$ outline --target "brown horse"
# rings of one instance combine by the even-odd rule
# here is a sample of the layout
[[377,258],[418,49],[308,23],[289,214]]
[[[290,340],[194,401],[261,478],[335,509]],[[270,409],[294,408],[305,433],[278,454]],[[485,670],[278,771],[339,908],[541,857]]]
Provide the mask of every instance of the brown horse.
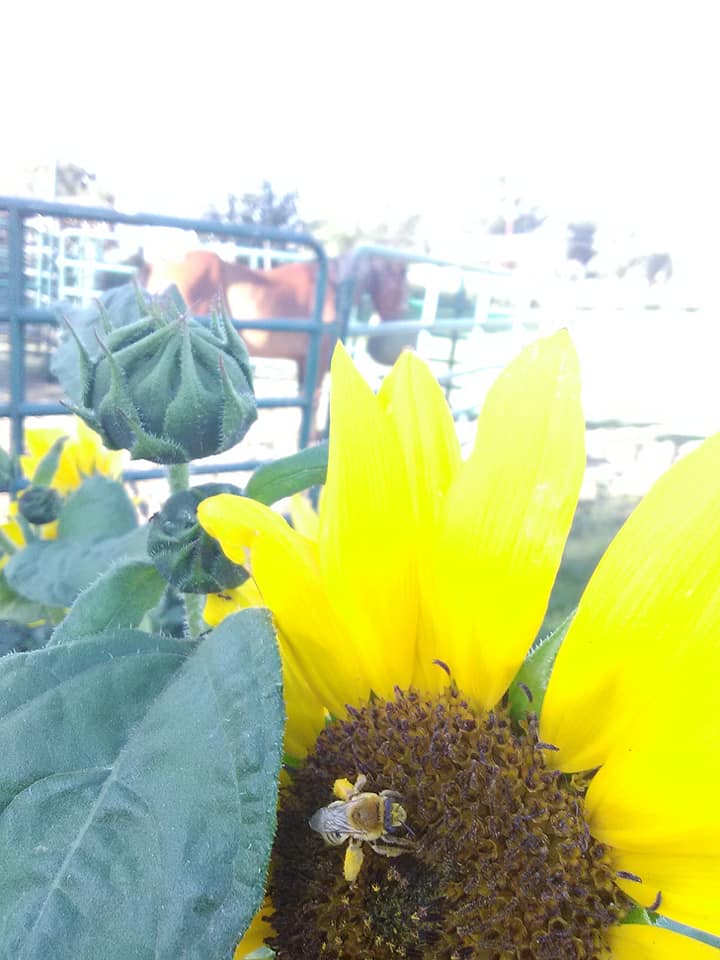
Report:
[[[266,271],[252,269],[244,265],[225,261],[211,251],[189,251],[181,261],[157,263],[146,267],[142,281],[149,293],[160,293],[173,283],[177,286],[194,315],[207,315],[220,304],[242,329],[242,321],[264,319],[311,320],[314,313],[318,265],[315,261],[290,262]],[[381,321],[398,320],[405,311],[407,300],[406,263],[364,257],[360,262],[355,289],[356,302],[367,292]],[[297,363],[300,384],[304,384],[310,334],[291,330],[268,330],[246,329],[242,333],[250,354],[257,357],[289,358]],[[336,319],[335,301],[338,285],[344,278],[345,260],[329,261],[327,289],[322,309],[322,321],[327,324]],[[320,347],[316,385],[320,385],[328,370],[333,338],[324,335]]]

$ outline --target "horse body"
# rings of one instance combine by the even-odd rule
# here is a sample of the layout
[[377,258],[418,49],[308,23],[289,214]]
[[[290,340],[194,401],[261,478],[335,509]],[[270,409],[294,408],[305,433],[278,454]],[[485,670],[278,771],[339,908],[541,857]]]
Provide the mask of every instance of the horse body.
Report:
[[[206,315],[219,305],[236,321],[265,319],[310,320],[314,316],[318,265],[315,261],[290,262],[266,271],[253,269],[239,263],[229,263],[211,251],[198,250],[187,252],[182,260],[148,265],[142,283],[150,293],[160,293],[171,284],[176,285],[194,315]],[[356,299],[368,292],[381,321],[398,319],[404,311],[407,300],[406,264],[389,261],[370,261],[359,271],[355,293]],[[289,358],[297,364],[300,383],[304,383],[310,335],[303,331],[245,329],[242,333],[250,354],[257,357]],[[323,324],[334,322],[336,291],[342,275],[342,265],[337,261],[329,261],[327,287],[321,313]],[[316,384],[320,385],[329,365],[333,338],[324,335],[320,346]]]

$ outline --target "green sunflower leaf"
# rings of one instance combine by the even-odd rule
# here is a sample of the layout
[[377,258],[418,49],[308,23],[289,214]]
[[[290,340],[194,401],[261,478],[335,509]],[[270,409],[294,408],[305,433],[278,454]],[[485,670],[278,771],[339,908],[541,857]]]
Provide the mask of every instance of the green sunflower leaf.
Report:
[[328,458],[328,443],[325,441],[314,446],[308,447],[294,454],[258,468],[250,478],[245,490],[245,495],[267,505],[271,505],[279,500],[310,488],[316,485],[325,483]]
[[8,585],[19,595],[40,604],[61,607],[70,607],[78,594],[113,564],[121,560],[147,559],[147,527],[139,527],[136,511],[122,484],[101,475],[93,475],[85,480],[63,506],[59,516],[56,540],[34,540],[11,557],[4,570]]
[[52,957],[80,960],[206,960],[228,957],[262,901],[274,828],[283,733],[280,657],[268,613],[250,609],[228,618],[199,644],[127,629],[0,659],[0,848],[4,853],[0,876],[0,957],[36,960]]
[[79,539],[60,539],[53,541],[35,541],[11,557],[4,569],[7,581],[12,590],[24,597],[37,603],[58,607],[69,607],[81,591],[96,580],[100,574],[120,560],[126,561],[147,559],[147,527],[138,527],[123,535],[95,542]]
[[60,619],[64,612],[62,608],[53,609],[29,599],[13,590],[8,583],[3,569],[0,573],[0,620],[12,621],[21,624],[28,624],[49,619],[55,622]]
[[0,618],[0,657],[4,656],[11,652],[28,650],[34,648],[33,636],[31,628],[18,622]]
[[44,485],[50,485],[59,465],[63,448],[68,439],[67,437],[59,437],[52,445],[48,451],[40,461],[36,468],[32,479],[35,484]]
[[141,561],[132,561],[127,563],[114,566],[78,595],[67,616],[54,632],[50,640],[50,645],[77,641],[108,630],[138,627],[146,613],[160,602],[167,584],[152,563]]
[[511,716],[517,721],[530,712],[540,715],[545,692],[549,682],[555,658],[574,616],[574,610],[555,630],[532,647],[509,689],[509,705]]
[[72,538],[95,541],[110,537],[117,537],[127,533],[137,527],[137,513],[122,483],[97,474],[88,477],[66,502],[59,516],[58,539]]

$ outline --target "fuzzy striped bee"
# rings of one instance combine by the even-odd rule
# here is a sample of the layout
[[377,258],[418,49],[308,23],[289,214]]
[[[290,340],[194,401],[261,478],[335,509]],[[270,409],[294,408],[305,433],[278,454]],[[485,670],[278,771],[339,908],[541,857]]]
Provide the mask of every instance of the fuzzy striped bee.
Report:
[[344,875],[347,882],[354,883],[360,871],[364,858],[362,846],[365,842],[378,854],[389,857],[395,857],[408,852],[414,845],[413,834],[407,823],[407,813],[401,803],[402,797],[396,791],[384,790],[379,793],[362,791],[368,779],[360,773],[352,785],[348,779],[335,780],[333,793],[339,799],[316,811],[309,821],[310,828],[319,833],[328,844],[339,845],[348,840],[344,863]]

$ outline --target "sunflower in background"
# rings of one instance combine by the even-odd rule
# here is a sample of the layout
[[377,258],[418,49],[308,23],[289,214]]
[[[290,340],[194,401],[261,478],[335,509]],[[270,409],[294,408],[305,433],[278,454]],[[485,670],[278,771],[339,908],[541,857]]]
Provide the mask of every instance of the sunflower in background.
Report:
[[70,433],[57,428],[30,428],[25,433],[25,441],[28,453],[18,458],[24,475],[30,482],[34,479],[37,469],[56,443],[63,441],[58,464],[49,485],[64,495],[78,488],[86,477],[97,473],[118,479],[123,471],[124,451],[110,451],[103,445],[100,436],[79,417],[72,417],[73,426]]
[[[333,357],[329,468],[316,525],[307,515],[296,530],[266,506],[227,494],[203,501],[197,516],[232,561],[251,564],[252,579],[229,600],[209,602],[206,617],[213,622],[239,605],[265,604],[273,611],[283,661],[289,776],[283,785],[266,904],[236,950],[238,958],[267,943],[281,960],[405,957],[444,960],[670,960],[718,957],[716,949],[655,924],[658,914],[714,934],[720,933],[720,721],[717,710],[720,666],[720,436],[709,439],[661,478],[621,530],[596,569],[560,649],[546,691],[520,686],[528,701],[520,714],[509,712],[508,693],[540,626],[571,523],[585,466],[577,358],[564,331],[527,348],[497,380],[482,408],[474,450],[463,463],[447,403],[428,368],[409,352],[401,357],[375,397],[340,346]],[[347,804],[354,785],[371,797],[389,796],[381,841],[368,832],[351,835]],[[331,803],[347,819],[322,839],[310,826]]]
[[[31,522],[35,523],[42,539],[55,539],[58,524],[52,519],[46,521],[42,515],[49,516],[59,509],[63,498],[77,489],[88,476],[99,474],[118,479],[123,470],[124,452],[109,451],[103,445],[100,437],[78,417],[73,417],[71,433],[58,428],[29,428],[24,435],[27,453],[19,456],[22,473],[29,485],[28,490],[20,494],[20,500],[30,492],[37,503],[36,508],[39,523],[30,515]],[[8,504],[6,522],[0,525],[0,568],[7,562],[11,549],[24,547],[26,540],[26,532],[20,519],[19,501],[13,501]]]

